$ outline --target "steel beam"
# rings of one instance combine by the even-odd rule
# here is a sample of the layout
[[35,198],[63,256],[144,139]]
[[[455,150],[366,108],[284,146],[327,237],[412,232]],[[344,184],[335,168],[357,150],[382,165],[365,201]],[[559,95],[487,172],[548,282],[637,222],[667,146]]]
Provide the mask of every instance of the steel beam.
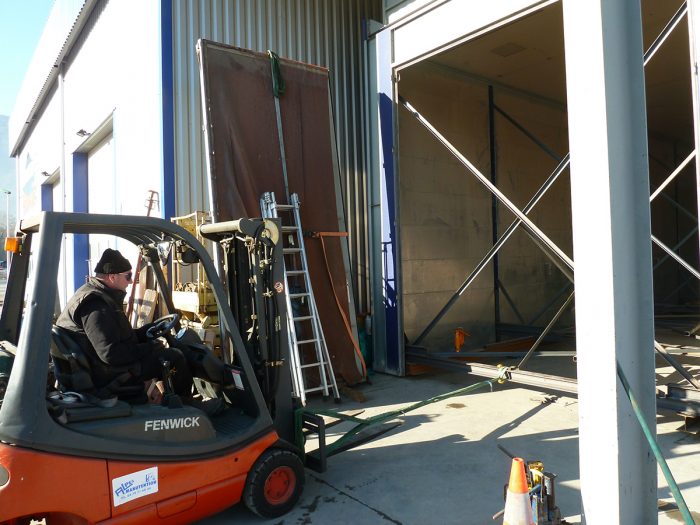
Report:
[[[494,93],[493,86],[488,85],[488,104],[489,138],[490,170],[491,181],[495,186],[497,183],[497,165],[496,142]],[[494,326],[497,327],[501,320],[500,291],[499,268],[499,260],[497,252],[493,258],[493,264],[494,310]],[[495,245],[498,239],[498,200],[492,195],[491,217],[492,229],[492,243]],[[494,330],[496,340],[500,340],[497,330]]]
[[574,293],[573,291],[553,317],[532,346],[516,367],[518,369],[523,370],[529,360],[546,336],[569,306],[574,297]]
[[658,342],[654,341],[654,347],[657,353],[670,365],[696,389],[700,391],[700,383],[695,378],[670,356],[664,347]]
[[573,275],[573,261],[513,203],[470,161],[454,146],[424,117],[407,101],[399,95],[399,101],[416,119],[420,123],[441,143],[445,146],[460,163],[484,186],[512,213],[520,220],[524,228],[541,243],[549,251],[558,258]]
[[[521,324],[525,324],[525,321],[507,290],[505,286],[499,281],[498,285],[500,290],[514,313],[520,322]],[[498,324],[500,324],[500,317],[498,320]]]
[[[695,226],[692,231],[687,234],[669,250],[674,253],[677,250],[681,248],[683,244],[684,244],[698,232],[698,228],[699,227]],[[653,268],[655,270],[663,264],[667,259],[671,257],[667,251],[665,256],[656,263]]]
[[545,144],[536,137],[506,112],[496,105],[493,106],[495,110],[517,129],[521,132],[554,160],[557,162],[561,162],[561,157]]
[[[657,520],[656,496],[657,474],[656,464],[629,402],[617,377],[617,361],[622,366],[638,399],[645,420],[654,428],[655,416],[655,387],[653,341],[653,307],[647,135],[645,105],[641,13],[639,0],[599,0],[595,2],[563,0],[563,10],[571,171],[573,241],[577,260],[576,283],[577,367],[579,397],[579,448],[582,508],[588,523],[637,524],[655,524]],[[600,475],[600,464],[606,464],[605,476]]]
[[698,279],[700,279],[700,273],[689,264],[672,250],[653,235],[651,235],[651,241],[664,251],[679,264],[694,276]]
[[[495,378],[501,374],[500,367],[481,363],[463,362],[444,357],[438,357],[411,347],[406,347],[407,357],[413,363],[425,364],[451,370],[463,371],[480,377]],[[521,370],[508,370],[509,381],[519,384],[531,386],[540,389],[546,389],[561,392],[577,394],[577,383],[575,379]]]
[[644,66],[646,66],[676,27],[685,15],[687,11],[687,4],[684,2],[662,30],[644,54]]
[[652,194],[650,197],[650,203],[665,189],[668,184],[673,181],[678,174],[682,171],[689,162],[695,158],[696,152],[694,149],[681,163],[664,181]]
[[533,317],[527,324],[530,325],[534,325],[537,320],[557,302],[559,298],[565,293],[573,288],[573,283],[568,283],[560,289],[555,295],[541,310],[536,313]]
[[[698,70],[698,56],[700,56],[700,0],[688,0],[685,3],[687,6],[689,49],[692,100],[693,114],[694,142],[696,152],[700,152],[700,73]],[[698,216],[700,216],[700,163],[696,159],[695,165],[696,179],[696,189],[698,212]]]

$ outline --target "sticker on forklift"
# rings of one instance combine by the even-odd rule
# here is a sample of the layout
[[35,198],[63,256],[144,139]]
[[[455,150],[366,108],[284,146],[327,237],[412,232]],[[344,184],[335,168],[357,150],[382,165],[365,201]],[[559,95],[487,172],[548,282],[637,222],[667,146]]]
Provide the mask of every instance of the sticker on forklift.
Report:
[[278,294],[282,293],[284,290],[284,284],[280,281],[279,281],[274,284],[274,288]]
[[153,467],[136,472],[112,479],[113,501],[115,507],[135,499],[143,497],[158,492],[158,467]]
[[241,372],[237,370],[233,369],[231,371],[234,382],[235,387],[240,390],[244,390],[244,388],[241,376]]

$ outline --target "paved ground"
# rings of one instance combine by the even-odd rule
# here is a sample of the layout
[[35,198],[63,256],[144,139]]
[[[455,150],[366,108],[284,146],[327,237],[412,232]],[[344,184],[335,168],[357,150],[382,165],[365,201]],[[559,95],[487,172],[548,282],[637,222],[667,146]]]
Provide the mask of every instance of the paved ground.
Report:
[[[307,469],[307,483],[302,499],[295,509],[281,519],[266,521],[254,516],[239,505],[201,522],[210,525],[234,522],[240,524],[361,524],[368,523],[421,524],[430,523],[472,525],[492,523],[491,516],[503,507],[502,488],[507,481],[511,461],[497,448],[497,443],[525,458],[542,460],[548,470],[558,474],[557,503],[571,523],[579,523],[580,506],[577,427],[577,400],[571,397],[559,397],[515,386],[499,386],[492,392],[484,391],[471,395],[456,397],[423,407],[402,417],[405,424],[373,442],[331,458],[327,472],[321,475]],[[360,389],[367,399],[364,403],[344,402],[343,408],[363,407],[369,416],[465,386],[480,380],[455,373],[406,378],[375,375],[372,384]],[[682,422],[677,416],[659,416],[658,430],[663,451],[691,510],[700,510],[700,452],[698,438],[675,431]],[[663,478],[659,472],[659,499],[673,501]],[[679,524],[681,519],[662,513],[658,519],[661,524]]]

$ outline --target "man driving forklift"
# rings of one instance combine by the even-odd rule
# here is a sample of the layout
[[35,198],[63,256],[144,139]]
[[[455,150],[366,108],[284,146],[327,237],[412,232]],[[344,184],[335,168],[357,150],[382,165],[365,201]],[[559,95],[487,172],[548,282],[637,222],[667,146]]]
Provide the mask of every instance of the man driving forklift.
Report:
[[95,275],[76,291],[57,320],[57,326],[69,332],[72,339],[79,344],[90,361],[92,378],[98,397],[112,397],[120,385],[142,383],[151,379],[169,376],[174,392],[186,403],[196,405],[212,415],[223,407],[221,403],[201,403],[192,399],[192,374],[183,350],[174,347],[166,348],[152,335],[151,325],[146,325],[136,330],[132,328],[124,312],[123,305],[127,287],[132,283],[132,265],[118,250],[107,248],[103,253],[94,270]]

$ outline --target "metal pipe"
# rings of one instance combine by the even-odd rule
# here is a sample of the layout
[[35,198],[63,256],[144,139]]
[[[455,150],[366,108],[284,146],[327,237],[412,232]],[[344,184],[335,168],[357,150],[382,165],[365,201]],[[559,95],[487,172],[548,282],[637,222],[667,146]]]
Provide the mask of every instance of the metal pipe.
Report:
[[570,282],[574,283],[574,276],[573,269],[569,267],[567,263],[556,253],[552,252],[549,246],[546,245],[529,230],[525,228],[525,233],[531,238],[536,245],[538,245],[543,252],[552,262],[567,278]]
[[[457,358],[521,358],[528,353],[525,351],[465,351],[453,352],[430,352],[430,356]],[[576,350],[536,350],[532,355],[539,357],[576,357]]]
[[[491,180],[494,185],[497,184],[497,159],[496,150],[494,102],[494,97],[493,86],[488,85],[488,109],[489,131],[490,169]],[[496,253],[493,258],[493,277],[494,299],[494,326],[497,327],[500,323],[500,315],[501,311],[500,304],[499,256]],[[498,239],[498,201],[492,194],[491,202],[492,243],[495,244]],[[495,338],[499,341],[499,335],[497,329],[495,331]]]
[[533,326],[537,320],[556,303],[560,296],[572,288],[573,283],[568,283],[563,287],[562,287],[552,299],[526,324]]
[[684,214],[693,221],[697,221],[698,217],[665,193],[663,193],[660,195],[677,208]]
[[684,2],[662,30],[657,37],[644,54],[644,67],[650,61],[668,37],[678,24],[687,11],[687,6],[686,2]]
[[[494,378],[500,377],[501,373],[500,367],[486,364],[469,362],[460,362],[452,359],[435,357],[407,348],[406,352],[411,362],[427,364],[433,366],[465,372],[481,377]],[[561,392],[577,394],[577,383],[575,379],[522,370],[508,370],[508,381],[519,384]]]
[[[499,289],[503,294],[514,313],[518,319],[522,324],[526,324],[525,323],[524,319],[518,310],[514,302],[507,291],[504,285],[499,280],[498,285],[499,285]],[[500,318],[499,323],[500,325]]]
[[463,155],[433,126],[408,102],[403,97],[399,97],[399,102],[440,142],[483,184],[487,189],[521,221],[525,229],[531,233],[565,264],[573,274],[573,260],[569,257],[516,206],[485,176]]
[[[671,250],[674,252],[677,250],[698,232],[698,225],[692,229],[693,230],[684,236]],[[653,270],[655,270],[665,262],[670,256],[667,254],[654,265]]]
[[509,122],[539,147],[552,158],[557,162],[561,162],[561,157],[547,146],[513,118],[498,106],[494,104],[494,109],[500,114]]
[[[413,343],[417,345],[421,343],[458,299],[461,296],[498,251],[510,237],[521,223],[521,219],[516,219],[506,230],[469,275],[458,289]],[[526,205],[523,211],[529,213],[569,165],[569,157],[568,153]]]
[[640,407],[621,366],[617,361],[617,370],[618,376],[622,384],[647,441],[662,471],[686,525],[694,525],[695,521],[691,515],[686,503],[672,474],[662,454],[658,443],[655,438],[655,433],[649,427],[643,411]]
[[652,202],[663,190],[685,167],[695,156],[696,153],[694,149],[684,160],[650,196],[650,202]]
[[700,279],[700,273],[691,266],[679,256],[675,253],[667,246],[664,244],[653,235],[651,237],[652,241],[664,251],[698,279]]
[[654,340],[654,347],[657,353],[680,374],[687,380],[692,384],[695,389],[700,390],[700,383],[688,372],[668,354],[661,344]]
[[543,340],[556,323],[561,316],[568,307],[574,297],[574,292],[572,292],[564,303],[556,313],[549,323],[542,332],[531,348],[516,367],[518,369],[524,369],[525,364],[528,362],[533,353],[539,346]]

